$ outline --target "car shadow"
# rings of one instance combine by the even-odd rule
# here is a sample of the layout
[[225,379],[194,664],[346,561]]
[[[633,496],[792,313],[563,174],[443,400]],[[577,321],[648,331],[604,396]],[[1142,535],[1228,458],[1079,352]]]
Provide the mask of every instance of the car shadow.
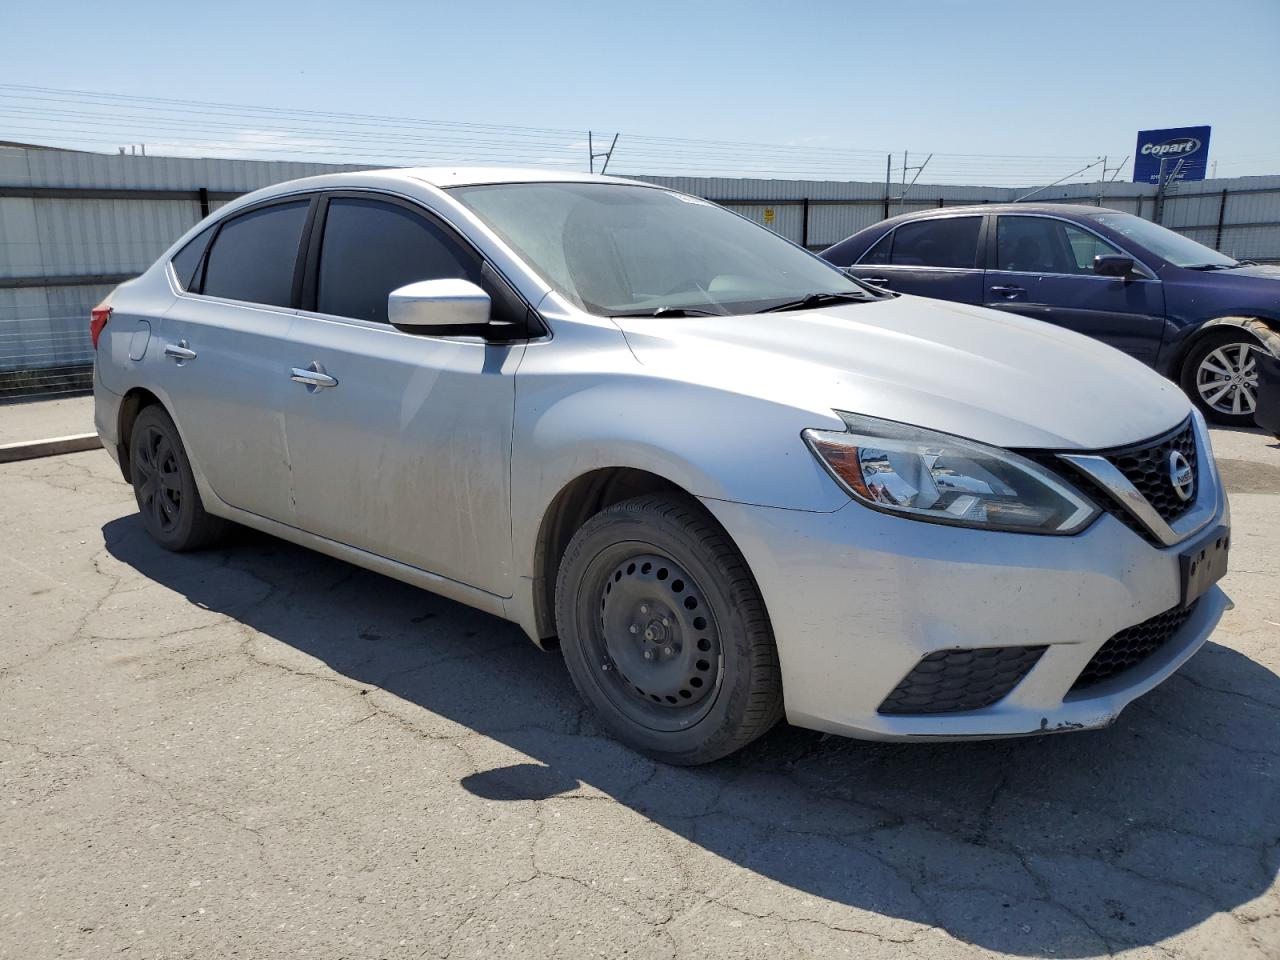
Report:
[[[510,746],[530,760],[468,775],[460,785],[477,796],[499,801],[542,800],[587,785],[748,872],[721,901],[754,912],[804,919],[835,904],[939,928],[962,941],[1011,954],[1080,957],[1163,941],[1262,895],[1271,886],[1280,863],[1280,782],[1280,679],[1235,650],[1211,642],[1175,678],[1133,705],[1109,731],[979,743],[881,744],[825,736],[784,725],[733,757],[703,768],[660,766],[607,740],[583,709],[558,655],[538,651],[516,627],[447,600],[263,535],[242,531],[224,550],[175,557],[152,545],[135,515],[108,522],[102,531],[110,554],[152,580],[313,657],[362,685],[384,689],[432,722],[439,716]],[[269,587],[246,597],[245,573]]]

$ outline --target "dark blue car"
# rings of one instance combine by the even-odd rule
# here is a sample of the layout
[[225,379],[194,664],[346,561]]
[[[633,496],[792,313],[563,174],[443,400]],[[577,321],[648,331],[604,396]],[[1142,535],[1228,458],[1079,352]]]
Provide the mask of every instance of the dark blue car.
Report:
[[913,213],[882,221],[825,250],[821,256],[867,282],[899,292],[986,306],[1063,326],[1111,344],[1177,381],[1211,420],[1224,424],[1250,425],[1257,405],[1258,355],[1261,350],[1280,357],[1280,268],[1233,259],[1149,221],[1118,211],[1088,206],[1053,204],[995,204]]

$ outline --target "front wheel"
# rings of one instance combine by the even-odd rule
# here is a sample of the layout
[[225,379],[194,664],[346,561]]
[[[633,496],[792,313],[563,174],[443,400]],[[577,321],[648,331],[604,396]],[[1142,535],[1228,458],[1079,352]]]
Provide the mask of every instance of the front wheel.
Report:
[[561,646],[574,685],[614,736],[635,749],[668,763],[687,765],[710,762],[735,751],[766,732],[782,715],[781,679],[772,632],[760,593],[740,554],[723,531],[694,503],[673,497],[641,496],[613,505],[590,519],[572,539],[559,568],[556,595],[556,617]]
[[1241,328],[1230,328],[1209,334],[1191,349],[1183,368],[1182,387],[1210,421],[1221,425],[1247,427],[1252,426],[1257,406],[1258,382],[1258,358],[1273,353],[1262,343],[1267,342],[1280,349],[1280,335],[1259,325],[1263,338],[1262,342]]

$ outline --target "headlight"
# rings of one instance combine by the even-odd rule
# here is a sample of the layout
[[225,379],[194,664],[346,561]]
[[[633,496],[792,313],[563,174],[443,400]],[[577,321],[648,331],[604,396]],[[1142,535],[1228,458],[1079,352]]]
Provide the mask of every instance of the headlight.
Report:
[[848,433],[807,429],[802,437],[839,484],[857,500],[877,510],[928,521],[997,530],[1047,534],[1072,534],[1086,527],[1098,513],[1097,507],[1046,469],[1007,450],[916,427],[837,411],[848,427]]

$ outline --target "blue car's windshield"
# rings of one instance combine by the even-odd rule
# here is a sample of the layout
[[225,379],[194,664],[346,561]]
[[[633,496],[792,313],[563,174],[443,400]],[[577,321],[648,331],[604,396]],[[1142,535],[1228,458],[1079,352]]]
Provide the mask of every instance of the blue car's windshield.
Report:
[[1236,260],[1155,223],[1130,214],[1108,213],[1099,213],[1091,216],[1099,223],[1130,239],[1170,263],[1180,267],[1189,268],[1234,267],[1239,265]]
[[801,301],[806,305],[841,297],[873,299],[873,295],[832,266],[778,236],[710,202],[661,189],[621,184],[566,182],[528,182],[450,188],[449,193],[478,216],[556,290],[582,309],[603,316],[650,314],[659,315],[741,314]]

